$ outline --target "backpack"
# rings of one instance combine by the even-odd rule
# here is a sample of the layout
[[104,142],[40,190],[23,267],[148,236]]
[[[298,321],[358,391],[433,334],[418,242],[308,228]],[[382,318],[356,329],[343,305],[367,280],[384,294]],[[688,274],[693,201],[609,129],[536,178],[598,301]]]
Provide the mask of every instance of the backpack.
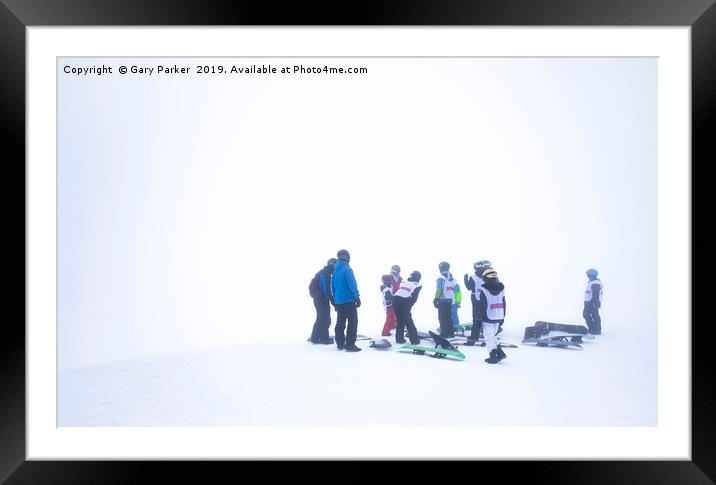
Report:
[[309,284],[309,295],[313,298],[319,298],[323,295],[320,289],[320,285],[319,280],[321,272],[319,272],[312,278]]

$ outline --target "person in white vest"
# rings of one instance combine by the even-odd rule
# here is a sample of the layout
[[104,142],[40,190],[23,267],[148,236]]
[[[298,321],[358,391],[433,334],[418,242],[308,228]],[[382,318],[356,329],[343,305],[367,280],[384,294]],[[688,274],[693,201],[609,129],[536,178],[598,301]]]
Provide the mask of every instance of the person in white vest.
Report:
[[596,269],[590,269],[586,272],[588,279],[584,300],[584,305],[583,316],[590,333],[593,335],[601,335],[601,318],[599,314],[599,310],[601,306],[603,286],[602,282],[597,278],[598,272]]
[[454,330],[452,322],[452,307],[456,281],[449,272],[450,264],[442,261],[439,265],[440,276],[436,281],[436,290],[435,297],[433,301],[434,306],[438,309],[438,318],[440,326],[440,336],[447,338],[454,337]]
[[473,267],[475,271],[473,275],[464,274],[465,287],[471,292],[472,314],[472,328],[468,341],[473,343],[481,337],[482,331],[481,316],[478,310],[478,304],[477,295],[480,295],[477,291],[483,283],[481,275],[487,269],[492,267],[491,261],[486,260],[481,260],[474,263]]
[[408,337],[411,343],[415,345],[421,343],[411,315],[411,310],[417,299],[422,287],[420,283],[421,273],[417,271],[413,271],[406,281],[402,281],[398,289],[393,296],[393,308],[396,316],[397,324],[395,337],[396,343],[405,343],[405,331],[407,328]]
[[486,344],[486,348],[489,352],[489,357],[484,361],[491,364],[495,364],[504,359],[506,355],[497,341],[496,334],[499,327],[504,321],[506,310],[506,304],[504,286],[499,280],[496,271],[491,268],[485,270],[481,276],[484,282],[480,288],[476,291],[480,293],[478,300],[478,308],[480,312],[483,331]]
[[392,304],[393,293],[392,276],[390,275],[382,275],[382,284],[380,288],[382,295],[383,304],[386,315],[386,320],[381,335],[386,337],[391,335],[390,331],[396,328],[396,319]]

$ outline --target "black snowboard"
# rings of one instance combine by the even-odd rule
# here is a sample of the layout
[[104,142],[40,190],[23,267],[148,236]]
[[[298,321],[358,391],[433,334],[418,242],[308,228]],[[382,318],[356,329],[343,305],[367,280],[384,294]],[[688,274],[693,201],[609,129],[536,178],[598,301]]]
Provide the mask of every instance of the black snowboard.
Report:
[[565,332],[571,334],[581,335],[585,335],[589,333],[588,327],[582,325],[564,324],[549,322],[537,321],[534,325],[538,331],[543,331],[541,332],[547,333],[551,331],[556,331]]
[[386,339],[380,339],[378,340],[371,340],[370,346],[369,347],[383,350],[384,349],[392,348],[391,347],[392,345],[390,341]]
[[449,350],[458,350],[450,341],[443,337],[429,330],[429,338],[435,342],[435,346],[438,347]]
[[581,342],[582,334],[571,334],[550,336],[548,332],[543,334],[543,329],[537,326],[532,326],[530,327],[526,327],[522,343],[533,343],[540,347],[561,347],[559,348],[575,347],[582,350]]
[[[479,340],[471,340],[464,337],[457,337],[450,339],[450,342],[458,346],[471,346],[486,347],[486,342],[484,338],[480,338]],[[512,343],[505,342],[498,338],[496,343],[503,347],[508,348],[518,348],[518,346]]]

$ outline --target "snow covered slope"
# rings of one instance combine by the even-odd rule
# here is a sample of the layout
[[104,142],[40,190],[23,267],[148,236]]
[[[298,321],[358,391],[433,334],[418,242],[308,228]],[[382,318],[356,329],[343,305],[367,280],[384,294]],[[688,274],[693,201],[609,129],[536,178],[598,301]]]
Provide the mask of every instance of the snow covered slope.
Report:
[[465,360],[438,359],[398,351],[398,345],[384,351],[369,349],[366,341],[356,343],[364,350],[354,354],[338,351],[334,345],[314,345],[307,342],[247,344],[198,352],[158,356],[65,370],[59,374],[59,426],[489,426],[655,426],[657,422],[657,359],[652,350],[656,345],[656,336],[606,334],[584,343],[584,350],[537,347],[520,343],[523,328],[506,328],[501,337],[520,346],[516,349],[505,349],[509,358],[495,366],[484,363],[487,353],[483,348],[461,347]]

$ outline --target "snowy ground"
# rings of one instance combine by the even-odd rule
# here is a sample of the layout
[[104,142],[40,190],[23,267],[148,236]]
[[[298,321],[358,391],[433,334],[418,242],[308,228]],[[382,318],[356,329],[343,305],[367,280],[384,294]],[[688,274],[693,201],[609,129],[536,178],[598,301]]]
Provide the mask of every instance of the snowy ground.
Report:
[[505,349],[509,357],[498,365],[485,364],[486,350],[478,347],[459,347],[466,356],[464,361],[431,358],[398,351],[398,345],[384,351],[368,348],[369,342],[359,341],[362,353],[339,352],[334,345],[314,345],[307,342],[252,344],[197,352],[160,356],[67,370],[59,374],[59,426],[503,426],[657,426],[657,358],[633,359],[633,355],[656,354],[645,349],[656,345],[656,338],[606,334],[584,343],[584,350],[537,347],[520,343],[523,327],[503,331],[503,340],[520,345],[518,349]]

